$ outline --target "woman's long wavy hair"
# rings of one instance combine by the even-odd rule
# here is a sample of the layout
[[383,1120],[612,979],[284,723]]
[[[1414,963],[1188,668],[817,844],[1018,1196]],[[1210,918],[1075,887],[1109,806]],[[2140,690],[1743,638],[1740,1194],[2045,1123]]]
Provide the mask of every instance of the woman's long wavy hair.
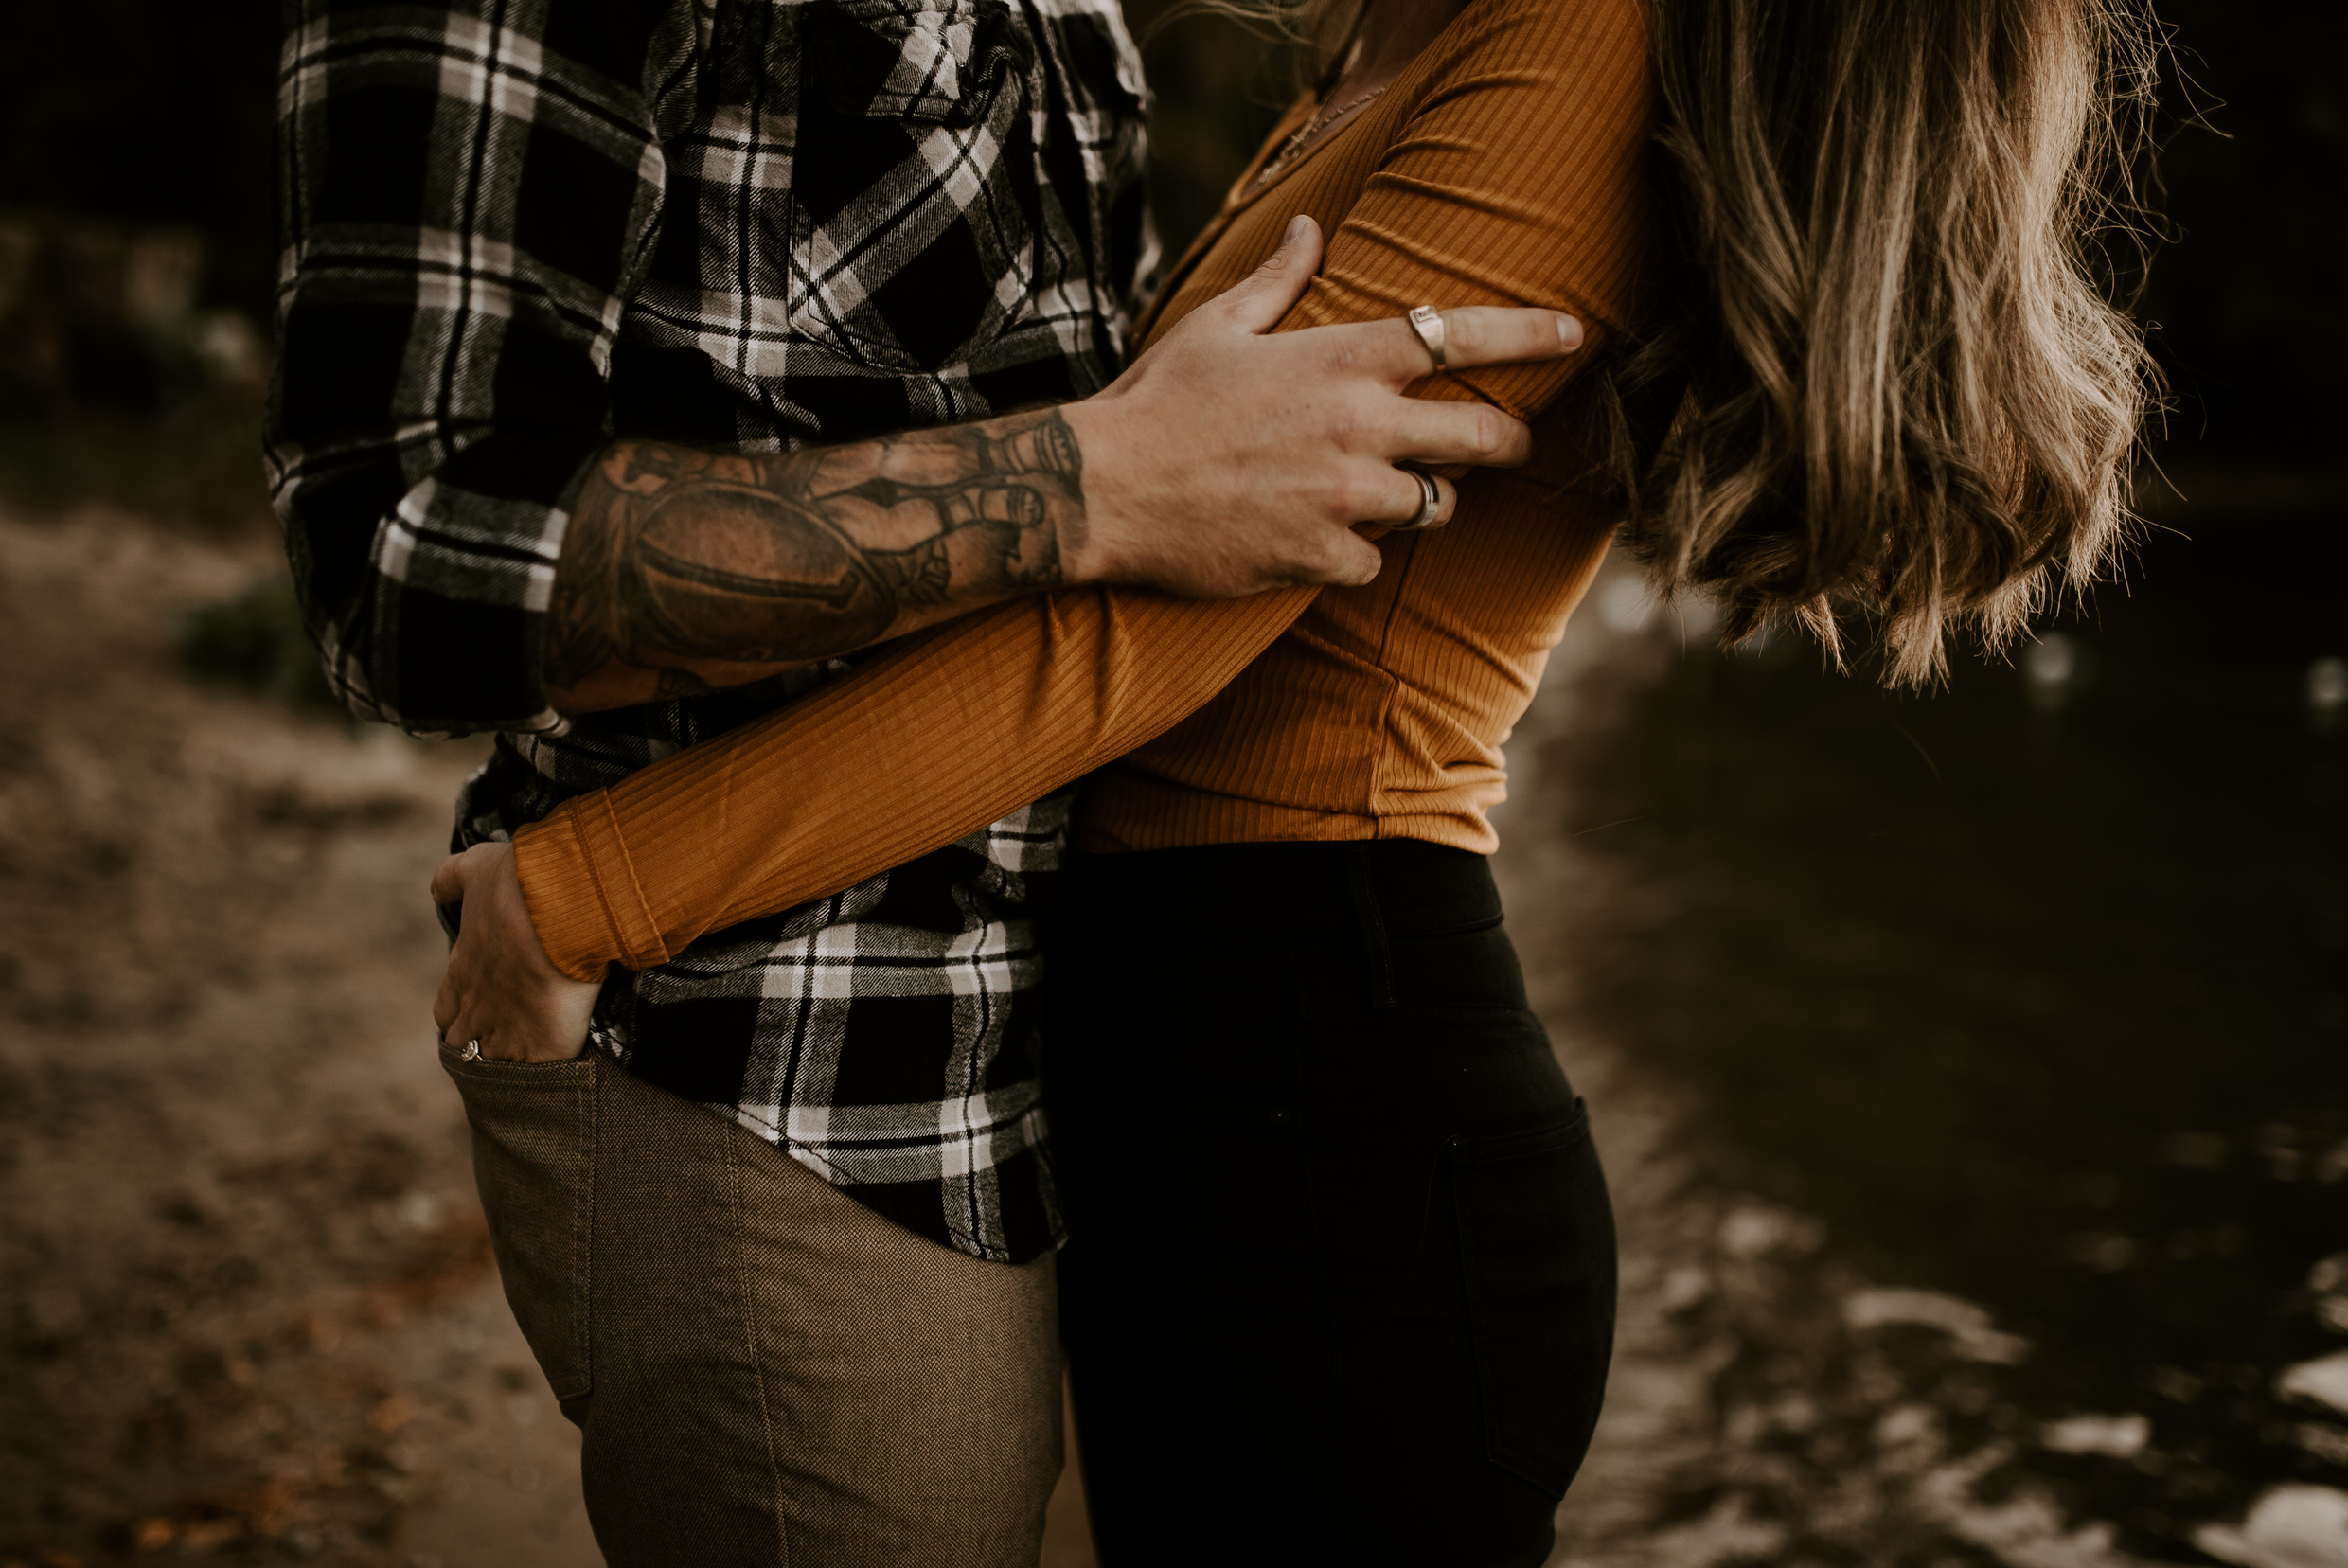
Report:
[[1839,605],[1856,606],[1880,625],[1890,683],[1923,684],[1943,672],[1949,632],[1970,626],[1992,650],[2009,644],[2054,590],[2096,579],[2128,534],[2130,471],[2153,378],[2139,330],[2097,287],[2101,245],[2132,239],[2131,176],[2153,91],[2156,36],[2131,0],[1654,0],[1654,32],[1683,276],[1643,338],[1611,367],[1617,410],[1646,400],[1676,407],[1665,436],[1643,454],[1627,418],[1616,441],[1632,504],[1626,537],[1663,590],[1707,593],[1720,604],[1732,642],[1788,614],[1809,625],[1840,663]]
[[[1630,503],[1625,538],[1663,592],[1713,597],[1731,643],[1788,616],[1806,624],[1842,663],[1841,610],[1854,609],[1880,628],[1892,685],[1921,685],[1942,674],[1951,631],[1969,627],[1992,651],[2009,644],[2055,590],[2090,583],[2110,565],[2129,533],[2131,466],[2154,378],[2140,332],[2098,285],[2112,240],[2137,254],[2132,179],[2152,103],[2158,37],[2139,0],[1648,0],[1663,113],[1660,144],[1674,233],[1654,301],[1633,340],[1610,352],[1606,382],[1617,475]],[[1359,25],[1363,0],[1202,0],[1202,8],[1281,23],[1331,73]]]

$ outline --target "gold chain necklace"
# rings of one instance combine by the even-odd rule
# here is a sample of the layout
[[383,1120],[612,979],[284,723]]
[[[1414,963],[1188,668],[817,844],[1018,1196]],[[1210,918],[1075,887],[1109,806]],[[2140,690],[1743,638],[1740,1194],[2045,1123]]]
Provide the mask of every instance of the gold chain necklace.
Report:
[[1332,110],[1323,106],[1303,126],[1289,135],[1257,172],[1251,186],[1260,187],[1272,179],[1295,158],[1315,136],[1379,97],[1386,89],[1384,83]]

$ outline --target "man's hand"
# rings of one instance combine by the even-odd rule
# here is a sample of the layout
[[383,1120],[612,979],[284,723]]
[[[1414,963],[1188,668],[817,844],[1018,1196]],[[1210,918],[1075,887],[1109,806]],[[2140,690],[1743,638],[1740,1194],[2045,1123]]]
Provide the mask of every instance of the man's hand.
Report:
[[444,1042],[460,1046],[476,1041],[483,1058],[540,1063],[576,1058],[583,1048],[599,985],[571,979],[553,967],[533,926],[507,843],[486,843],[445,860],[431,880],[431,895],[436,903],[462,905],[460,934],[434,1005],[433,1017]]
[[[1530,451],[1526,427],[1485,403],[1406,399],[1403,389],[1431,372],[1429,352],[1404,319],[1272,332],[1308,285],[1322,257],[1319,228],[1302,217],[1256,274],[1192,312],[1112,385],[1089,400],[970,423],[793,452],[718,454],[646,438],[614,441],[588,471],[573,508],[551,587],[543,669],[554,706],[585,712],[735,686],[851,651],[1022,594],[1084,583],[1128,583],[1199,597],[1236,597],[1294,584],[1361,584],[1375,576],[1381,557],[1354,526],[1414,519],[1424,492],[1397,464],[1514,466]],[[1581,325],[1555,310],[1466,308],[1445,312],[1448,364],[1454,368],[1556,358],[1580,347]],[[1438,521],[1449,521],[1456,492],[1440,477]]]
[[[1487,403],[1405,399],[1402,389],[1431,373],[1430,353],[1404,318],[1272,333],[1316,275],[1323,248],[1318,226],[1300,215],[1276,251],[1250,277],[1189,313],[1105,391],[1062,410],[1084,455],[1085,530],[1062,554],[1069,580],[1138,583],[1190,597],[1228,597],[1296,584],[1361,584],[1375,577],[1381,558],[1354,525],[1412,520],[1424,499],[1417,479],[1396,464],[1518,466],[1530,454],[1529,430]],[[1581,347],[1582,326],[1572,316],[1545,309],[1464,308],[1443,311],[1448,369],[1558,358]],[[1438,476],[1443,523],[1457,505],[1453,486]]]

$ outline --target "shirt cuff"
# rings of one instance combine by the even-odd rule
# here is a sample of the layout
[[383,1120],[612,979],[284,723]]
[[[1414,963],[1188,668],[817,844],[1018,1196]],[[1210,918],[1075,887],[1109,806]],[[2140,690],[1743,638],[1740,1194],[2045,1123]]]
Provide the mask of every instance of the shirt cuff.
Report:
[[667,961],[671,956],[637,879],[607,792],[598,791],[569,802],[540,823],[520,829],[513,835],[516,868],[533,924],[551,962],[563,973],[582,981],[601,980],[610,962],[639,971]]

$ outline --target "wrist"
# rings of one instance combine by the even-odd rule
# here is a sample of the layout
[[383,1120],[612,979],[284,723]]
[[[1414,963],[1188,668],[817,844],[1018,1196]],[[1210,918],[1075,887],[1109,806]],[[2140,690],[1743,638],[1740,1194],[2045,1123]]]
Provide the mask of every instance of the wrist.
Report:
[[1070,587],[1133,581],[1128,558],[1130,540],[1130,509],[1125,504],[1130,444],[1123,412],[1109,392],[1063,405],[1060,414],[1078,448],[1081,461],[1082,524],[1073,528],[1062,527],[1059,543],[1062,578]]
[[613,830],[607,796],[599,793],[585,798],[591,810],[583,816],[577,801],[515,832],[511,861],[528,919],[551,966],[575,981],[599,980],[613,961],[637,969],[667,959],[623,848]]

